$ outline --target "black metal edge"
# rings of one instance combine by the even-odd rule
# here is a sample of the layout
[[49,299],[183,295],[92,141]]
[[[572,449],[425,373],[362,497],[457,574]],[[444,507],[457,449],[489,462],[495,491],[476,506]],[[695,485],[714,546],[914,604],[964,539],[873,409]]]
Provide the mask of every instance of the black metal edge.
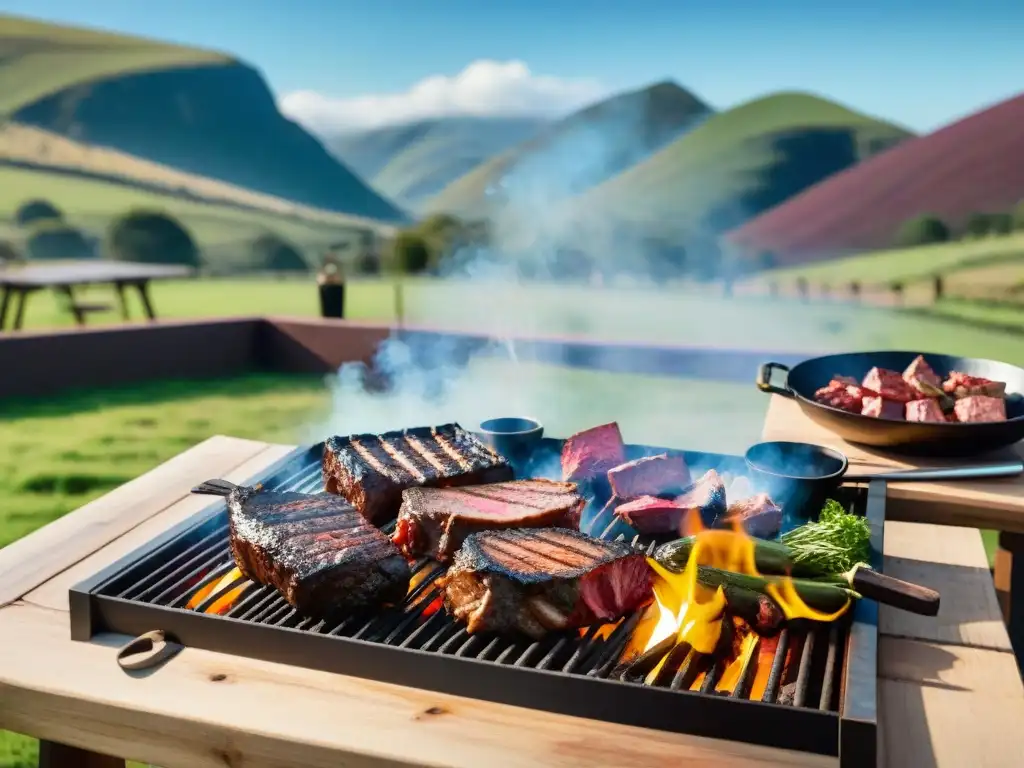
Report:
[[417,689],[638,727],[717,738],[836,757],[839,745],[839,716],[834,713],[632,684],[555,671],[539,670],[392,646],[221,617],[213,617],[157,606],[140,606],[127,599],[93,595],[98,629],[116,627],[119,632],[137,636],[158,626],[177,642],[206,650],[313,669]]
[[[95,622],[89,597],[105,584],[139,561],[153,555],[162,548],[170,545],[187,532],[204,524],[213,516],[225,508],[224,499],[218,499],[205,506],[199,511],[113,562],[93,575],[72,586],[69,590],[69,608],[72,640],[87,641],[95,634]],[[265,481],[282,473],[286,468],[304,458],[318,447],[302,447],[297,448],[255,475],[245,480],[243,484],[252,484]]]
[[[877,762],[878,712],[877,692],[878,660],[878,604],[870,600],[859,600],[856,605],[847,644],[847,657],[842,689],[843,695],[840,710],[839,754],[841,767],[875,768]],[[871,531],[871,567],[881,571],[883,566],[886,481],[875,480],[868,483],[865,512]]]

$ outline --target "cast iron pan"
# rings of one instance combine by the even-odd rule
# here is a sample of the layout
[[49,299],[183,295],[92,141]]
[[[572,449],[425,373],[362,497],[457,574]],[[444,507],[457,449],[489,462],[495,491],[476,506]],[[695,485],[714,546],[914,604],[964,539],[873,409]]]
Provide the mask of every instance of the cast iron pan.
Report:
[[[942,378],[953,370],[1006,383],[1006,404],[1007,418],[1005,422],[965,424],[955,423],[923,423],[863,416],[814,402],[813,395],[816,390],[826,385],[834,375],[850,376],[860,381],[873,366],[902,372],[918,356],[919,352],[886,351],[840,354],[809,359],[793,367],[773,362],[760,366],[756,384],[761,391],[795,399],[806,415],[847,441],[922,456],[972,456],[1010,445],[1024,438],[1024,369],[996,361],[931,354],[923,356]],[[776,372],[787,374],[780,386],[771,381]]]

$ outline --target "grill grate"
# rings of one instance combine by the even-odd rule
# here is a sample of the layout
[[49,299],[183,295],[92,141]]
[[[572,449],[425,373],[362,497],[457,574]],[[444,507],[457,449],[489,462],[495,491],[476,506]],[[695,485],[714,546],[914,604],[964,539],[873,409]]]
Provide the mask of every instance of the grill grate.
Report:
[[[414,563],[412,587],[403,605],[368,615],[354,615],[332,622],[299,615],[274,589],[239,577],[211,591],[194,610],[185,607],[200,588],[220,582],[235,567],[229,550],[227,512],[219,501],[210,510],[72,591],[72,626],[75,639],[86,639],[105,629],[134,633],[160,627],[186,644],[317,667],[361,676],[592,717],[762,743],[813,752],[839,754],[844,689],[859,676],[869,675],[873,693],[875,671],[873,650],[864,669],[851,671],[851,660],[864,655],[849,651],[863,603],[844,620],[830,625],[792,623],[773,640],[761,638],[735,675],[735,685],[721,685],[729,663],[680,646],[673,649],[653,681],[644,682],[654,665],[641,658],[624,665],[622,656],[642,614],[638,612],[613,624],[531,640],[518,637],[471,635],[443,611],[437,579],[445,569],[427,558]],[[458,683],[477,672],[470,670],[403,675],[394,669],[399,657],[430,670],[426,656],[514,671],[519,692],[502,691]],[[271,489],[311,493],[323,490],[316,447],[288,463],[264,483]],[[529,692],[543,672],[579,681],[583,687],[570,697],[556,691],[553,701]],[[389,652],[386,675],[377,662],[361,666],[348,657],[351,647]],[[685,454],[692,468],[735,469],[733,457]],[[865,513],[866,490],[842,489],[842,499],[850,509]],[[590,519],[590,529],[621,540],[628,536],[600,517]],[[738,721],[714,723],[719,702],[746,706],[724,716]],[[230,606],[219,614],[206,612],[231,594]],[[591,681],[601,684],[600,694],[586,694]],[[644,705],[631,714],[626,696]],[[242,628],[260,631],[246,641]],[[314,648],[311,639],[335,646]]]

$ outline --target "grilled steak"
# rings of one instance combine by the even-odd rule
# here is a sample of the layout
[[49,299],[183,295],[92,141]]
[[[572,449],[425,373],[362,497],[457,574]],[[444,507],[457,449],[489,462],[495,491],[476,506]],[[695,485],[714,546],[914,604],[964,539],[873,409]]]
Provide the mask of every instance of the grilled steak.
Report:
[[589,429],[573,435],[564,442],[561,457],[563,480],[578,482],[604,478],[608,471],[625,462],[625,449],[621,434],[617,423],[614,422]]
[[360,435],[330,438],[325,444],[323,456],[323,477],[326,490],[344,497],[371,522],[379,524],[395,517],[401,504],[403,491],[410,488],[461,486],[509,480],[513,477],[512,468],[506,460],[457,424],[447,424],[442,426],[417,428],[376,435]]
[[693,483],[684,459],[677,455],[660,454],[627,462],[609,470],[608,477],[613,494],[619,498],[628,499],[644,496],[677,495]]
[[752,536],[760,538],[771,538],[777,535],[782,526],[783,518],[783,510],[766,494],[762,493],[730,504],[724,517],[721,522],[725,524],[740,524],[745,532]]
[[245,576],[258,583],[274,586],[292,606],[304,614],[325,617],[337,612],[400,602],[407,594],[410,578],[410,567],[387,536],[369,523],[344,499],[329,493],[309,494],[265,491],[259,488],[237,486],[222,480],[212,480],[193,488],[192,493],[225,496],[228,504],[231,551],[237,566]]
[[602,541],[573,530],[551,528],[545,529],[492,531],[474,534],[467,538],[442,582],[446,610],[464,624],[469,633],[519,631],[536,639],[549,632],[588,626],[596,622],[611,620],[635,610],[647,602],[652,593],[652,576],[644,556],[625,543]]
[[512,528],[543,528],[548,527],[577,528],[585,502],[577,492],[576,484],[539,479],[527,479],[500,483],[452,488],[414,488],[404,491],[393,541],[409,557],[429,555],[442,562],[450,560],[468,535],[476,532]]

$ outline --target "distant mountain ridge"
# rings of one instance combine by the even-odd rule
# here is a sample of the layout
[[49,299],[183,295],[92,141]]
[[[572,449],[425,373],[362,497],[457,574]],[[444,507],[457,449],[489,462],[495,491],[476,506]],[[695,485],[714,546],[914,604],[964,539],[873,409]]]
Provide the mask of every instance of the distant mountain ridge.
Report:
[[[11,94],[0,94],[12,120],[81,142],[117,150],[157,163],[311,207],[389,222],[407,222],[408,215],[368,186],[303,128],[281,115],[266,82],[254,68],[222,56],[195,51],[194,62],[188,59],[186,48],[76,28],[0,17],[0,83],[41,81],[42,85],[18,89],[27,101],[11,101]],[[155,46],[153,68],[144,65],[147,46]],[[126,70],[117,73],[110,61],[125,57]],[[94,71],[95,77],[81,79],[78,69]],[[158,63],[173,53],[173,61],[166,67]]]
[[427,119],[399,125],[348,133],[324,139],[330,150],[376,189],[401,205],[413,207],[441,189],[447,184],[498,153],[535,135],[548,121],[539,118],[519,117],[472,117],[468,116]]
[[542,205],[580,193],[619,173],[649,155],[711,115],[713,111],[706,103],[676,83],[667,81],[612,96],[552,123],[534,137],[489,160],[453,182],[424,204],[424,209],[472,216],[487,215],[488,209],[503,205],[510,197],[533,198]]

